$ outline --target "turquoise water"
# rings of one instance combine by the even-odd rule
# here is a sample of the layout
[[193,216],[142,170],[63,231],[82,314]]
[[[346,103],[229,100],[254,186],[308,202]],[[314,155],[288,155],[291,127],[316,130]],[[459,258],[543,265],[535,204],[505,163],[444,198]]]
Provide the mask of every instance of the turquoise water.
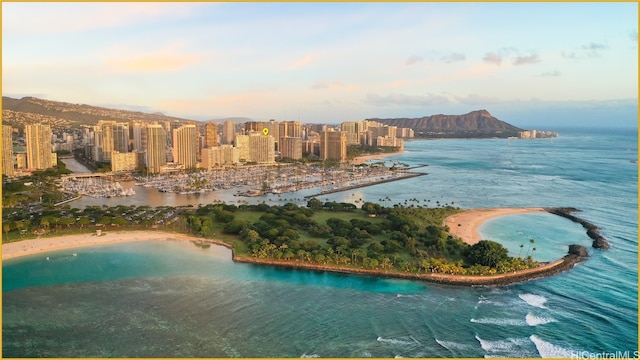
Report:
[[[3,262],[3,357],[446,357],[567,357],[637,349],[637,165],[629,161],[637,158],[636,131],[561,131],[561,138],[534,141],[482,140],[411,141],[404,154],[393,158],[412,165],[423,164],[430,175],[326,196],[320,200],[381,202],[387,196],[387,205],[417,198],[419,205],[454,202],[460,208],[570,206],[584,210],[578,215],[599,226],[613,247],[606,252],[589,248],[591,259],[558,276],[502,287],[454,287],[399,280],[321,273],[233,263],[228,248],[200,249],[188,242],[152,241],[58,251]],[[581,226],[548,213],[505,216],[485,223],[480,230],[483,236],[503,242],[515,256],[521,250],[530,252],[528,239],[535,238],[534,258],[551,261],[565,253],[567,244],[591,244]]]

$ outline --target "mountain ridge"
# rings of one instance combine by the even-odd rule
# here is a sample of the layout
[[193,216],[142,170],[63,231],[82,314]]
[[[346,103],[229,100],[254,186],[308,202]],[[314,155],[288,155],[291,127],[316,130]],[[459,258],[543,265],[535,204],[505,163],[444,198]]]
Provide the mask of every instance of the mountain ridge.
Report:
[[[65,102],[28,97],[18,99],[2,96],[2,123],[18,127],[34,123],[47,123],[55,127],[70,127],[84,125],[94,125],[100,120],[129,121],[133,120],[146,121],[177,121],[184,122],[197,120],[168,116],[158,112],[148,113],[138,111],[115,109],[83,104],[76,104]],[[421,138],[474,137],[479,138],[517,136],[521,129],[494,117],[486,110],[482,109],[459,115],[449,115],[439,114],[414,118],[372,118],[367,120],[380,122],[387,125],[413,129],[416,137]],[[235,122],[242,121],[251,121],[251,119],[242,117],[228,117]],[[212,121],[221,121],[225,119],[216,119]]]
[[484,109],[469,112],[470,113],[459,115],[448,115],[440,114],[425,116],[418,118],[390,118],[382,119],[378,118],[366,119],[372,121],[376,121],[386,125],[413,129],[416,137],[502,137],[517,136],[518,132],[525,130],[498,119]]
[[65,126],[94,125],[100,120],[106,120],[129,121],[133,120],[150,121],[172,121],[176,120],[182,122],[191,121],[193,120],[169,116],[159,113],[148,113],[137,111],[115,109],[83,104],[76,104],[65,102],[28,97],[18,99],[2,96],[2,120],[3,124],[9,124],[14,126],[42,122],[49,123],[54,126]]

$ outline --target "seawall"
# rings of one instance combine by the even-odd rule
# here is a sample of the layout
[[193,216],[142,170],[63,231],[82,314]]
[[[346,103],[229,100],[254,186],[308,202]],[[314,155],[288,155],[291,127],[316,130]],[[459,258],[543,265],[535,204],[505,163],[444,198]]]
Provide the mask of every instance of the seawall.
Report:
[[472,286],[502,286],[550,276],[569,270],[586,258],[573,254],[569,254],[564,257],[554,262],[529,269],[502,274],[482,276],[472,276],[428,273],[422,274],[394,271],[376,270],[335,266],[331,266],[293,261],[287,261],[268,259],[259,259],[248,257],[234,257],[233,261],[245,263],[249,263],[266,266],[274,266],[283,268],[309,270],[388,278],[394,278],[423,281],[428,282],[449,285]]

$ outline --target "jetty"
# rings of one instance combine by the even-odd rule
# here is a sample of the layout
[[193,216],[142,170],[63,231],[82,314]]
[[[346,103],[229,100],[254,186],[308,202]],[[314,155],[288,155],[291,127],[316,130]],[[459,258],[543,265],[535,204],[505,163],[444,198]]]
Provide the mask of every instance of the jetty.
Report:
[[304,196],[305,199],[338,192],[346,191],[369,186],[401,180],[420,176],[427,175],[427,173],[415,172],[406,172],[401,174],[394,177],[376,180],[364,182],[352,185],[341,186],[335,187],[331,189],[324,190],[319,193],[311,195]]

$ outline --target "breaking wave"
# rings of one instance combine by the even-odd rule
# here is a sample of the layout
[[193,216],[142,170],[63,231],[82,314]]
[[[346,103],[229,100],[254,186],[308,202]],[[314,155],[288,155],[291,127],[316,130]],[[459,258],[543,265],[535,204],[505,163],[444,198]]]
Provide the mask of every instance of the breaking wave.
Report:
[[547,309],[548,308],[544,305],[547,301],[547,299],[543,296],[527,293],[523,294],[521,294],[517,296],[528,304],[532,306],[540,308]]

